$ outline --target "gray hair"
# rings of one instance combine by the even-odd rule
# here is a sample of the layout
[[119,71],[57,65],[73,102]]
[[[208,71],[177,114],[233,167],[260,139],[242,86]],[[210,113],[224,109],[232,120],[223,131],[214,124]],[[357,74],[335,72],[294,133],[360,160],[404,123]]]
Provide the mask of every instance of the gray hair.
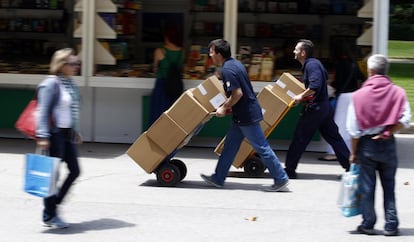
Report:
[[374,70],[375,72],[375,74],[383,75],[387,75],[389,68],[389,62],[386,56],[380,54],[377,54],[370,56],[367,61],[367,66],[369,70]]

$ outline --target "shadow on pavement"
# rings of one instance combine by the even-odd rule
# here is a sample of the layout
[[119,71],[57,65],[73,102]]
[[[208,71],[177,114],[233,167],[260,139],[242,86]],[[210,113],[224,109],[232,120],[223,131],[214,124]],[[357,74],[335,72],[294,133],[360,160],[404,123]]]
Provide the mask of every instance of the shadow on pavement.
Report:
[[224,187],[222,188],[218,188],[211,186],[207,184],[203,181],[185,180],[175,185],[177,186],[171,187],[165,187],[159,186],[156,180],[154,179],[150,179],[152,180],[148,180],[140,185],[141,186],[156,187],[168,189],[184,188],[187,189],[213,189],[226,191],[224,190],[243,190],[260,191],[264,189],[267,185],[261,184],[244,183],[230,182],[226,182]]
[[[172,187],[164,187],[159,185],[156,179],[150,179],[139,185],[141,186],[154,187],[167,188],[206,189],[219,189],[221,188],[215,188],[206,184],[204,181],[193,181],[185,179]],[[326,174],[304,173],[298,173],[298,179],[303,180],[323,180],[340,181],[340,174]],[[222,189],[233,190],[262,190],[265,185],[257,183],[258,184],[253,184],[241,183],[226,181],[225,185]],[[268,179],[272,179],[269,173],[267,172],[260,176],[250,176],[242,172],[238,172],[232,171],[228,173],[228,177],[237,178],[245,178]]]
[[[298,179],[305,180],[331,180],[335,181],[335,180],[339,181],[340,179],[340,174],[325,174],[307,173],[298,173]],[[228,177],[243,178],[266,178],[271,179],[270,173],[266,172],[263,175],[259,176],[250,176],[243,172],[229,172]]]
[[[125,154],[127,150],[130,146],[130,144],[99,143],[85,142],[79,146],[79,156],[82,157],[104,159],[111,159]],[[34,140],[29,139],[13,138],[0,138],[0,153],[21,154],[34,153],[36,148],[36,144]]]
[[[398,237],[401,236],[414,236],[414,229],[412,228],[399,228],[400,232]],[[374,233],[376,234],[370,235],[365,235],[368,236],[378,236],[378,235],[382,236],[384,235],[383,230],[374,229]],[[354,231],[349,231],[349,234],[358,235],[362,235],[356,230],[352,230]]]
[[56,234],[78,234],[83,233],[89,231],[95,231],[104,230],[117,229],[136,226],[135,224],[129,223],[120,220],[104,218],[102,219],[82,222],[80,223],[71,223],[69,228],[61,229],[55,229],[57,228],[44,230],[43,233]]

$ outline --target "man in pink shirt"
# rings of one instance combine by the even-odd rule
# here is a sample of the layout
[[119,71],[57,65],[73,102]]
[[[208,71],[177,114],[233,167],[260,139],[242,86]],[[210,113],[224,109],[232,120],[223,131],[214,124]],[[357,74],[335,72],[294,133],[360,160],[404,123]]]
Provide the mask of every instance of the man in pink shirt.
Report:
[[372,55],[367,62],[369,79],[364,82],[362,87],[354,93],[348,110],[347,125],[347,129],[352,138],[352,145],[350,158],[350,162],[360,163],[359,187],[361,194],[361,201],[362,223],[357,227],[357,231],[361,233],[370,235],[375,233],[374,226],[376,222],[377,218],[375,211],[375,199],[376,173],[378,172],[383,189],[383,193],[385,216],[384,235],[389,236],[395,236],[399,234],[399,223],[396,206],[395,197],[395,177],[398,164],[398,160],[396,150],[396,143],[393,134],[403,127],[410,127],[411,112],[405,91],[400,87],[394,85],[387,75],[389,66],[389,63],[386,57],[382,55]]

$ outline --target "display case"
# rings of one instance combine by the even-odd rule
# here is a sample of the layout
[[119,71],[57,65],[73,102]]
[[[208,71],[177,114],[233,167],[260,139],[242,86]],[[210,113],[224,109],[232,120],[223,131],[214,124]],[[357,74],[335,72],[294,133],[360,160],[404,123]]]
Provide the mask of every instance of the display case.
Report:
[[69,34],[71,27],[69,17],[71,13],[69,4],[62,0],[55,0],[51,1],[0,1],[0,73],[27,74],[43,74],[48,73],[48,65],[49,59],[54,50],[71,45],[72,39]]
[[[348,1],[284,1],[238,0],[237,26],[237,52],[235,56],[244,63],[251,73],[250,78],[254,81],[264,81],[275,80],[284,70],[297,73],[300,67],[294,63],[283,63],[285,59],[293,59],[293,50],[296,40],[303,38],[311,39],[315,44],[316,48],[315,53],[316,57],[321,59],[329,69],[332,65],[333,54],[332,49],[336,41],[343,39],[354,45],[363,31],[364,19],[357,17],[358,9],[363,5],[363,1],[356,0]],[[209,53],[206,47],[210,40],[223,37],[223,21],[224,17],[223,6],[223,1],[202,1],[192,0],[191,5],[191,34],[192,46],[191,51],[198,50],[200,57]],[[204,70],[201,66],[206,64],[200,60],[198,65],[194,66],[193,72]],[[268,77],[269,68],[272,77]]]

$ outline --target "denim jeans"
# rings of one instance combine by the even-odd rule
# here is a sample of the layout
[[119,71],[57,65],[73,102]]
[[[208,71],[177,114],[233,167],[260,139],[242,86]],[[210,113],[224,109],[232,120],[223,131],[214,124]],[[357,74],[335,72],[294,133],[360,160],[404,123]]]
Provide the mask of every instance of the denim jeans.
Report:
[[225,140],[223,149],[218,161],[213,178],[218,184],[223,185],[231,165],[244,138],[246,138],[260,157],[268,169],[276,184],[282,183],[288,179],[287,175],[280,163],[279,159],[271,148],[260,126],[259,122],[250,125],[240,126],[233,122],[227,133]]
[[50,156],[57,157],[61,158],[62,161],[66,163],[68,168],[69,172],[67,176],[64,180],[62,184],[59,188],[57,194],[43,199],[44,205],[43,216],[43,220],[46,221],[56,216],[56,209],[57,205],[61,203],[68,191],[71,186],[75,180],[80,174],[80,170],[78,162],[78,155],[77,146],[74,142],[74,132],[70,129],[57,129],[57,131],[52,133],[50,139]]
[[361,204],[363,221],[362,224],[364,228],[372,229],[376,223],[375,200],[376,175],[378,171],[383,190],[383,203],[385,215],[385,223],[384,230],[396,230],[399,224],[397,213],[394,188],[395,190],[395,178],[398,161],[396,151],[396,146],[394,137],[387,140],[374,140],[369,136],[364,136],[359,140],[357,151],[357,156],[360,162],[361,169],[359,183],[360,181],[360,189],[362,197]]

